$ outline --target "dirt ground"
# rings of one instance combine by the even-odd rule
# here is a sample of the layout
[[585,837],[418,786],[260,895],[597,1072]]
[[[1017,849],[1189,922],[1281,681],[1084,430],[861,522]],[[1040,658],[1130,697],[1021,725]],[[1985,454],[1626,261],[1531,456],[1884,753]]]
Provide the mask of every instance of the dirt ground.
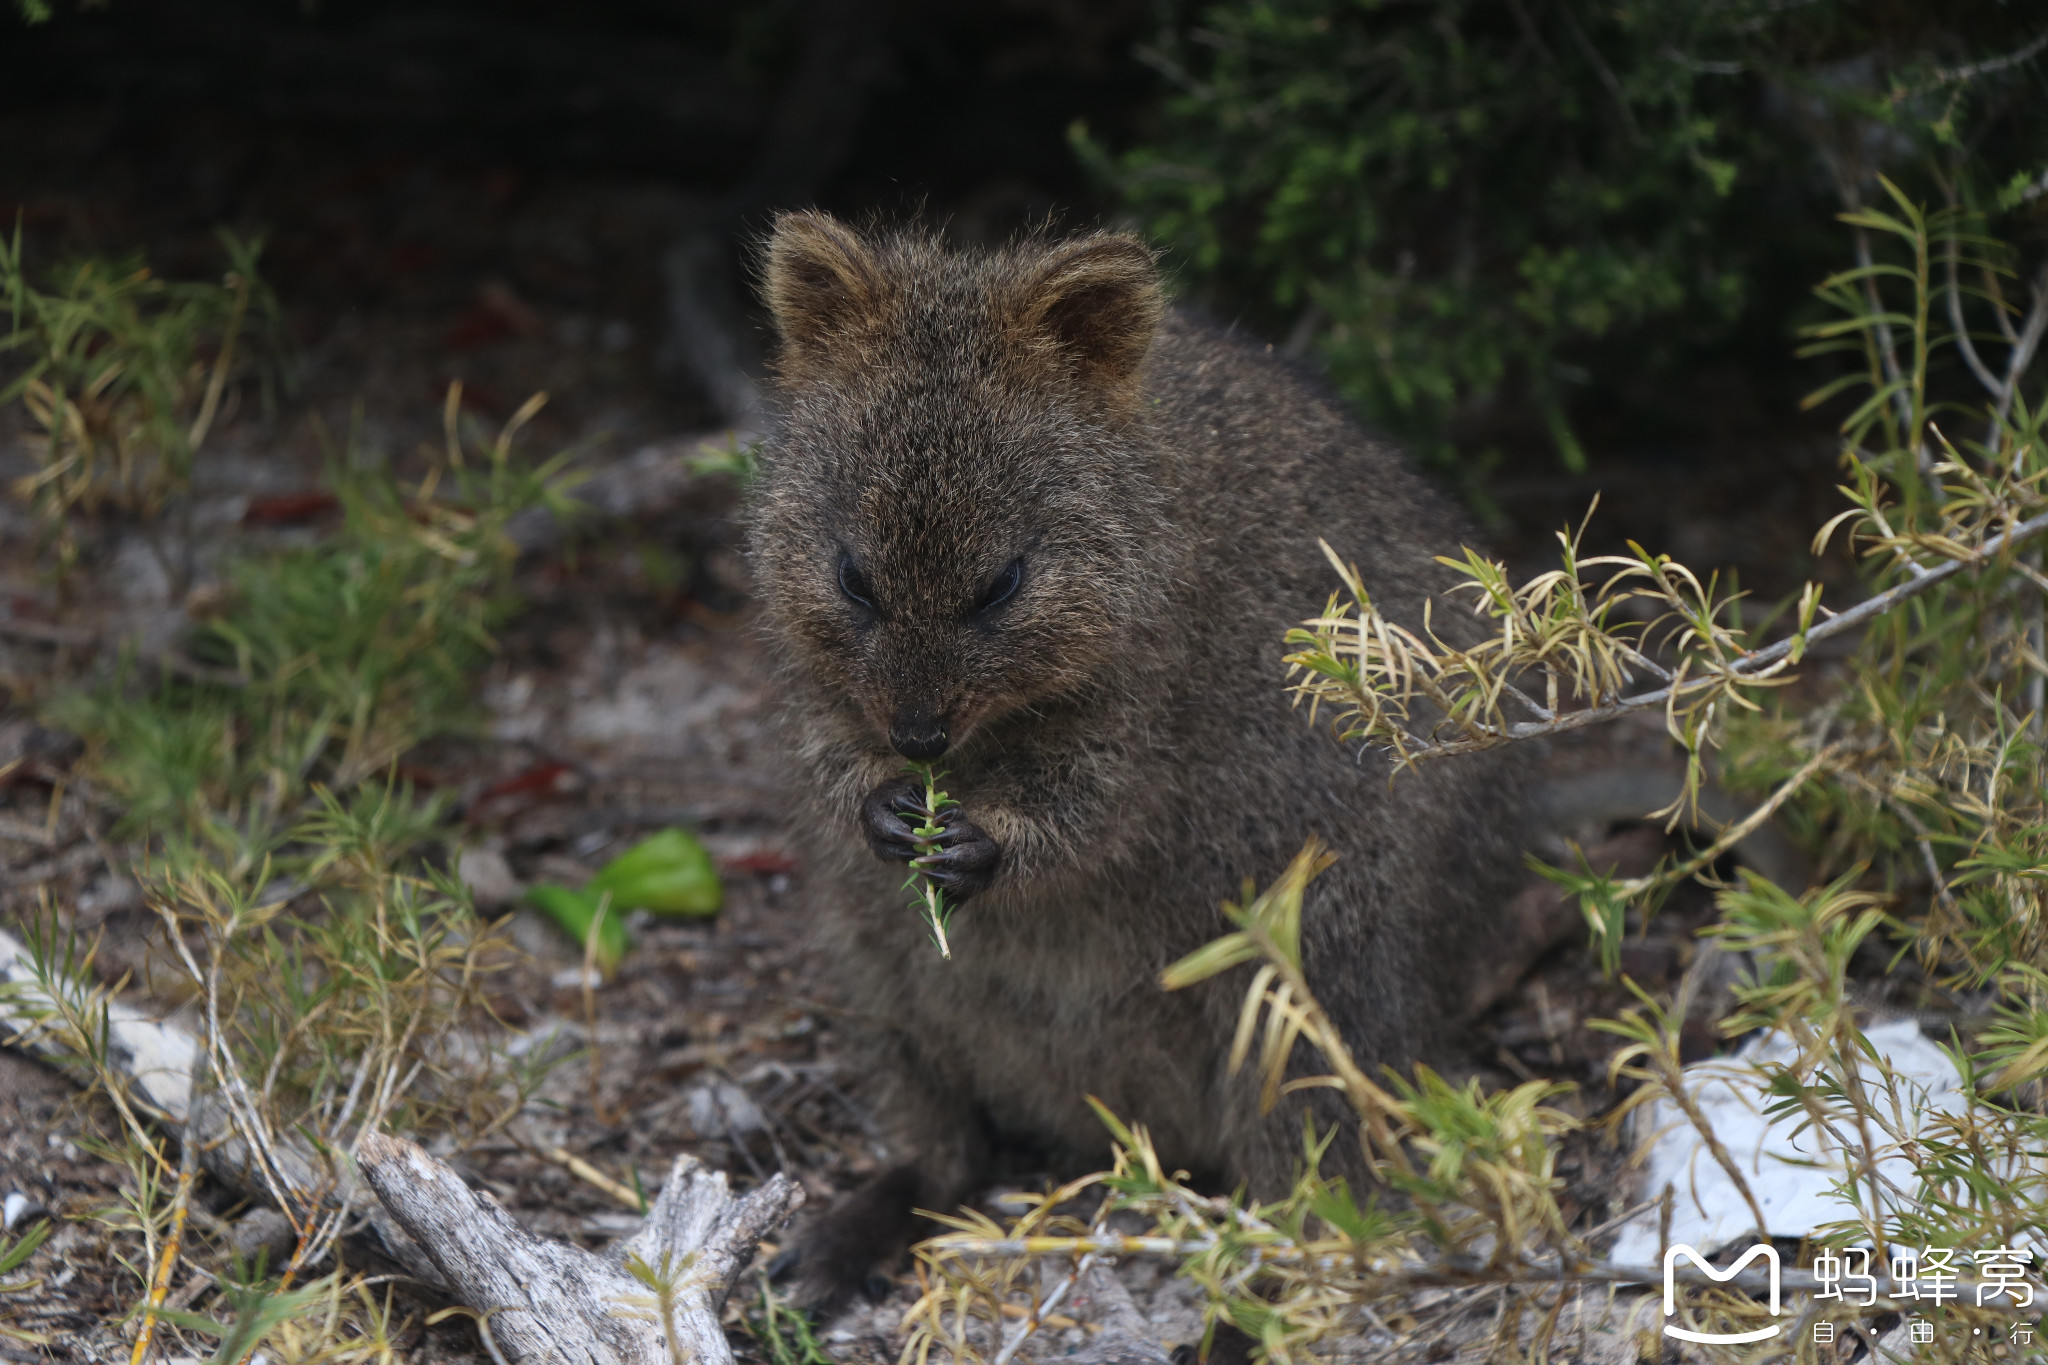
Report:
[[[821,1201],[872,1173],[880,1156],[859,1080],[835,1063],[836,1012],[806,957],[799,906],[807,853],[777,785],[763,654],[752,632],[729,481],[672,478],[682,456],[718,433],[713,405],[666,365],[658,259],[691,210],[685,194],[648,183],[318,146],[293,157],[238,127],[215,141],[225,183],[260,188],[300,380],[271,415],[245,402],[198,471],[194,543],[202,587],[227,553],[318,531],[274,522],[263,509],[320,485],[323,458],[346,447],[399,459],[436,433],[444,385],[460,378],[473,414],[495,422],[535,390],[553,395],[526,448],[580,448],[582,464],[671,490],[582,540],[533,550],[518,571],[525,610],[510,626],[483,690],[479,731],[409,756],[405,777],[456,797],[482,900],[506,909],[525,960],[495,987],[494,1006],[541,1048],[589,1048],[596,1061],[564,1064],[513,1135],[459,1154],[461,1169],[537,1232],[599,1246],[636,1223],[616,1199],[535,1151],[557,1147],[630,1184],[689,1151],[746,1185],[785,1169]],[[111,663],[125,639],[162,646],[185,619],[133,527],[98,526],[73,595],[59,598],[22,507],[0,502],[0,761],[0,847],[0,924],[18,924],[47,894],[77,929],[102,935],[101,976],[146,978],[148,916],[106,831],[114,818],[69,780],[77,744],[34,723],[55,679]],[[1597,490],[1605,497],[1595,540],[1635,537],[1694,563],[1735,565],[1766,595],[1806,570],[1799,547],[1826,509],[1826,452],[1796,441],[1775,452],[1615,452],[1588,477],[1564,477],[1542,457],[1512,458],[1488,491],[1502,519],[1490,532],[1519,562],[1534,563]],[[120,1172],[91,1154],[94,1116],[62,1078],[0,1049],[0,1193],[59,1216],[59,1231],[30,1264],[42,1285],[5,1305],[18,1325],[53,1336],[50,1360],[126,1359],[109,1317],[133,1302],[134,1278],[87,1216],[118,1199]],[[720,862],[729,901],[715,922],[637,922],[638,945],[586,1015],[577,952],[532,912],[512,907],[520,881],[579,881],[637,836],[673,823],[695,828]],[[53,124],[19,112],[0,122],[0,145],[21,153],[0,198],[19,210],[28,240],[142,246],[166,273],[195,275],[218,266],[188,195],[156,193],[169,169],[117,159],[92,176],[48,174]],[[1606,1042],[1583,1025],[1628,1003],[1573,936],[1543,958],[1463,1039],[1464,1066],[1495,1084],[1547,1076],[1579,1087],[1563,1104],[1591,1113],[1607,1108]],[[1400,1358],[1483,1357],[1495,1307],[1463,1292],[1420,1304]],[[1624,951],[1624,969],[1651,989],[1673,985],[1690,961],[1705,900],[1681,895]],[[912,1281],[899,1275],[882,1302],[857,1304],[823,1333],[839,1362],[894,1361]],[[1570,1211],[1589,1229],[1622,1212],[1621,1152],[1587,1139],[1560,1156]],[[1156,1265],[1119,1268],[1163,1342],[1184,1345],[1201,1335],[1199,1302]],[[1552,759],[1560,773],[1669,761],[1669,744],[1653,724],[1616,730]],[[459,1320],[407,1336],[413,1362],[480,1360],[473,1331]],[[1629,1328],[1567,1318],[1558,1340],[1583,1327],[1580,1355],[1633,1359]],[[0,417],[0,482],[26,469],[18,414]],[[247,1215],[225,1191],[212,1191],[201,1223],[223,1238]],[[1039,1343],[1048,1357],[1080,1344],[1077,1329]],[[1383,1355],[1390,1343],[1366,1337],[1344,1354]],[[91,129],[53,128],[86,147]],[[38,1358],[0,1342],[0,1359]]]

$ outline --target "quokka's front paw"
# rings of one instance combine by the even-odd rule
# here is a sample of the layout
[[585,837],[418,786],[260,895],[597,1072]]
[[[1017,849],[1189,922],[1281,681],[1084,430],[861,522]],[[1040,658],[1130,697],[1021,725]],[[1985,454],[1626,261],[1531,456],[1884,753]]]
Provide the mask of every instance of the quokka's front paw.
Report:
[[861,826],[872,850],[881,859],[915,863],[956,904],[989,887],[1000,862],[1000,850],[993,840],[965,817],[960,807],[949,807],[936,817],[943,832],[933,837],[930,850],[921,853],[913,830],[924,822],[924,785],[904,778],[881,784],[861,803]]

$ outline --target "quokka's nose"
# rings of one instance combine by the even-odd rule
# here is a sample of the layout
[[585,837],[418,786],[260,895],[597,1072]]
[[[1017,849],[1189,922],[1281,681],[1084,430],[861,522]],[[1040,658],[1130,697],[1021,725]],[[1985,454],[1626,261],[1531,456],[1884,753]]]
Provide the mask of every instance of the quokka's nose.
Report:
[[890,726],[889,737],[892,748],[910,760],[927,762],[939,758],[947,751],[950,741],[947,725],[943,720],[915,713],[902,713],[897,716]]

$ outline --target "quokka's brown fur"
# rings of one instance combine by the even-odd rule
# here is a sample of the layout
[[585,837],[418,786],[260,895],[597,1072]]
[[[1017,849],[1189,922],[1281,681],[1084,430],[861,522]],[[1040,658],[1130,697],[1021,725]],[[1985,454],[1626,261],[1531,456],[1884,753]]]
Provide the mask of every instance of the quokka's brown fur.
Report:
[[[865,1052],[897,1168],[815,1221],[801,1246],[808,1295],[839,1293],[909,1234],[908,1206],[948,1207],[971,1191],[992,1140],[1017,1139],[1068,1163],[1102,1163],[1108,1138],[1083,1096],[1150,1127],[1166,1161],[1268,1194],[1285,1187],[1302,1156],[1299,1110],[1261,1118],[1247,1080],[1226,1075],[1242,979],[1170,995],[1156,984],[1161,968],[1227,929],[1216,907],[1248,877],[1267,883],[1315,833],[1341,856],[1311,889],[1302,942],[1311,983],[1369,1069],[1424,1057],[1458,1011],[1460,975],[1487,952],[1491,918],[1518,874],[1518,764],[1490,757],[1430,764],[1389,784],[1384,763],[1347,752],[1291,705],[1283,686],[1281,632],[1321,608],[1335,580],[1317,537],[1359,565],[1374,600],[1413,625],[1446,578],[1431,556],[1456,549],[1467,530],[1446,500],[1316,386],[1263,347],[1166,305],[1149,248],[1123,234],[1031,239],[998,252],[954,252],[919,230],[860,234],[824,214],[782,217],[764,252],[765,292],[781,336],[779,426],[767,446],[751,518],[752,558],[786,703],[794,789],[806,803],[815,924]],[[942,960],[904,891],[904,865],[876,857],[862,804],[905,774],[905,755],[943,749],[944,784],[996,857],[993,877],[952,919],[952,960]]]

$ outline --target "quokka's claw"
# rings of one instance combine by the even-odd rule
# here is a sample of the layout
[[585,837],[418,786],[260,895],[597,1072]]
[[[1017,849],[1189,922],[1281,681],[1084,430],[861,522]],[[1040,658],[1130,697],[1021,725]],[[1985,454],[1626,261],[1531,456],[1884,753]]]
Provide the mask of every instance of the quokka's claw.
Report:
[[946,821],[946,832],[937,838],[938,849],[915,860],[929,880],[943,889],[955,904],[987,888],[992,881],[1000,861],[1000,847],[977,827],[955,813],[956,819]]
[[922,786],[905,778],[885,783],[874,789],[862,803],[860,815],[862,830],[873,852],[884,860],[906,862],[919,869],[955,903],[988,888],[1000,860],[1000,848],[957,808],[948,808],[936,817],[943,831],[921,844],[913,828],[924,821]]
[[908,861],[917,856],[919,851],[908,816],[914,816],[919,808],[921,789],[906,779],[883,784],[872,791],[862,803],[860,815],[863,833],[874,853],[885,860]]

